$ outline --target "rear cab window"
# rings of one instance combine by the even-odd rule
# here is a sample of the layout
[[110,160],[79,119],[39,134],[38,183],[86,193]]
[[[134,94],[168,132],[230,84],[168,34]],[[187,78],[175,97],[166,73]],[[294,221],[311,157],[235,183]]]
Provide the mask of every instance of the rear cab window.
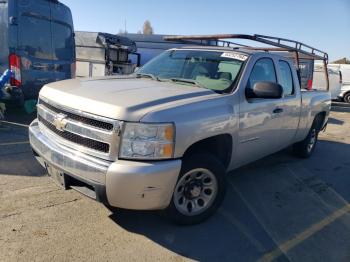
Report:
[[290,96],[294,94],[294,84],[292,71],[290,66],[288,62],[283,60],[279,60],[280,79],[279,83],[283,88],[284,92],[284,96]]
[[299,66],[300,80],[300,84],[302,89],[307,89],[312,87],[313,78],[314,70],[314,60],[300,58],[299,60],[300,62],[298,68]]

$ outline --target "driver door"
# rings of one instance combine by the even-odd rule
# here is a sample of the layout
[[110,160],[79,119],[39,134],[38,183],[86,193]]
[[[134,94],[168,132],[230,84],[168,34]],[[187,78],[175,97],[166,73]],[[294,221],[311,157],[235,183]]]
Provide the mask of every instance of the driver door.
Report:
[[281,122],[282,120],[281,115],[283,111],[283,99],[270,99],[256,98],[248,99],[245,94],[247,88],[252,88],[256,82],[265,81],[273,82],[277,83],[277,79],[276,68],[274,60],[269,57],[257,58],[253,64],[246,86],[241,90],[240,99],[241,97],[240,107],[239,124],[237,156],[238,166],[243,165],[261,158],[277,151],[279,147],[278,138],[280,134]]

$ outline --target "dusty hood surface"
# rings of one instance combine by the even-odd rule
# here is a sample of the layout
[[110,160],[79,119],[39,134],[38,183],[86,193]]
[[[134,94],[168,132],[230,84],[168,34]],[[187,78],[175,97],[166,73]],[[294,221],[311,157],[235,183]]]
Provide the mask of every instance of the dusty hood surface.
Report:
[[71,108],[98,115],[115,119],[133,121],[139,121],[143,116],[152,111],[156,111],[159,108],[169,107],[174,106],[180,103],[185,103],[211,96],[218,96],[215,92],[194,86],[162,82],[144,78],[140,79],[131,77],[115,78],[110,77],[101,79],[80,79],[68,80],[49,84],[43,87],[39,95],[59,104]]

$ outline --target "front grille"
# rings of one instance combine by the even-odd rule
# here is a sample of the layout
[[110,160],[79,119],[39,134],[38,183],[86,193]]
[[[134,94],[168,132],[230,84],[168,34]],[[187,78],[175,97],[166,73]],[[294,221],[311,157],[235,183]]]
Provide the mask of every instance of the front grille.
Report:
[[43,105],[47,108],[56,113],[61,113],[65,115],[69,118],[76,121],[86,124],[90,126],[109,131],[113,130],[113,124],[104,122],[102,121],[89,118],[71,113],[61,109],[55,107],[40,99],[39,104],[41,104]]
[[[47,128],[54,133],[59,136],[70,142],[87,147],[87,148],[91,149],[105,153],[108,153],[110,148],[109,149],[109,144],[97,141],[87,138],[65,131],[61,131],[57,129],[56,128],[53,124],[49,122],[39,115],[38,116],[38,120]],[[46,103],[45,106],[47,106]]]

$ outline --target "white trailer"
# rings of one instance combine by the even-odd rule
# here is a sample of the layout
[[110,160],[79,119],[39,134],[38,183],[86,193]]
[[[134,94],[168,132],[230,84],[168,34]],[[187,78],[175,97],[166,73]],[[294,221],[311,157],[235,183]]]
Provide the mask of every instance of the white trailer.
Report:
[[[139,54],[136,53],[137,48],[135,42],[132,41],[125,37],[104,33],[75,31],[76,51],[76,73],[77,77],[95,77],[111,75],[120,75],[131,74],[138,65],[139,63]],[[136,55],[136,62],[132,63],[129,56]]]
[[341,78],[341,84],[340,91],[337,98],[345,102],[350,103],[350,64],[330,64],[327,66],[331,69],[337,70],[340,72]]
[[[331,94],[332,100],[337,100],[341,92],[342,82],[342,74],[339,67],[335,66],[328,65],[327,68],[328,68],[329,86],[329,90]],[[323,64],[319,64],[317,63],[314,68],[313,79],[313,88],[316,89],[321,90],[325,90],[327,89],[326,84],[325,73]]]

